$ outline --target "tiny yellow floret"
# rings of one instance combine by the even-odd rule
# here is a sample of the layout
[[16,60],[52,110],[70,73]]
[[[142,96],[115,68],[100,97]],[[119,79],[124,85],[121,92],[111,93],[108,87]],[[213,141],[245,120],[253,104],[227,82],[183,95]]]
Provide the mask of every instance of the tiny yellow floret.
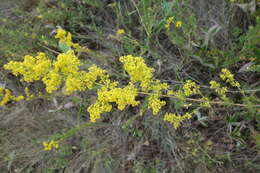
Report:
[[175,25],[177,27],[175,28],[180,28],[182,26],[182,22],[181,21],[177,21]]
[[121,35],[125,34],[125,30],[123,29],[118,29],[116,33],[116,35],[120,36]]
[[174,17],[169,17],[168,19],[167,17],[166,24],[164,25],[167,31],[169,31],[171,23],[173,23]]
[[45,141],[42,143],[45,151],[49,151],[53,149],[57,149],[59,146],[58,141],[50,140],[52,141],[48,142]]

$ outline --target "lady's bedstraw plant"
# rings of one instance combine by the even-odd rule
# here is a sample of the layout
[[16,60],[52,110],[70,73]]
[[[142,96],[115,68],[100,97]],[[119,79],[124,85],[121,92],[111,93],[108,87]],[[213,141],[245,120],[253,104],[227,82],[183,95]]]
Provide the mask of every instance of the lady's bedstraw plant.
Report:
[[[135,57],[131,55],[119,57],[120,62],[123,63],[123,67],[130,77],[129,83],[125,87],[120,87],[118,81],[111,81],[106,71],[93,65],[86,71],[80,69],[81,62],[76,56],[74,50],[70,50],[65,53],[61,53],[57,56],[56,60],[52,60],[46,56],[47,55],[41,52],[34,57],[27,55],[24,58],[23,62],[11,61],[3,67],[11,71],[16,76],[22,76],[21,80],[27,82],[42,81],[45,86],[46,93],[51,93],[59,91],[63,88],[62,92],[67,95],[69,95],[77,91],[85,91],[93,89],[94,87],[98,85],[96,102],[88,107],[88,111],[90,115],[90,121],[95,122],[100,119],[102,114],[106,112],[110,112],[112,109],[112,103],[116,103],[119,110],[124,110],[127,105],[136,106],[141,102],[136,100],[136,98],[140,92],[148,94],[148,106],[154,115],[158,114],[159,110],[167,103],[160,98],[164,91],[170,87],[166,83],[162,83],[158,80],[153,80],[153,74],[154,70],[146,65],[142,57]],[[71,35],[65,31],[60,29],[58,29],[55,37],[61,39],[59,40],[73,47],[74,43],[71,42]]]
[[[200,87],[194,82],[190,80],[186,81],[182,88],[176,91],[170,90],[168,84],[155,80],[153,76],[154,69],[147,66],[143,58],[130,55],[120,57],[119,60],[123,65],[123,67],[129,76],[129,81],[126,86],[121,86],[118,81],[112,81],[106,71],[94,65],[90,66],[86,71],[80,69],[81,63],[76,55],[74,50],[71,49],[64,53],[60,53],[55,60],[52,60],[43,53],[42,52],[38,53],[35,57],[28,55],[25,56],[22,62],[12,61],[3,66],[6,70],[10,70],[15,76],[22,76],[21,80],[27,82],[41,81],[45,85],[45,89],[47,93],[61,92],[66,95],[70,95],[76,92],[81,91],[96,90],[97,94],[96,101],[87,108],[90,118],[90,122],[95,122],[99,120],[103,113],[110,112],[113,107],[113,103],[117,104],[117,109],[124,110],[128,105],[137,106],[141,104],[141,100],[136,100],[137,96],[140,94],[147,96],[148,107],[154,115],[158,115],[159,111],[166,105],[166,101],[162,100],[161,97],[172,97],[184,101],[199,101],[199,106],[208,108],[212,105],[208,98],[203,96],[200,91]],[[193,117],[193,112],[182,115],[173,113],[165,113],[164,120],[172,124],[175,129],[179,127],[182,122]],[[60,41],[77,50],[80,46],[72,42],[71,34],[59,28],[55,37],[61,40]],[[15,97],[11,95],[9,90],[4,89],[0,89],[0,96],[1,100],[0,105],[6,105],[10,100],[18,101],[24,98],[21,96]],[[240,87],[240,84],[235,80],[233,75],[227,69],[223,69],[220,75],[220,78],[227,83],[234,87]],[[211,81],[210,84],[212,89],[214,89],[221,97],[226,98],[227,88],[219,86],[221,85],[215,81]],[[45,150],[50,150],[53,148],[58,148],[57,142],[53,141],[43,143]],[[188,98],[193,95],[201,95],[200,99],[194,99]]]

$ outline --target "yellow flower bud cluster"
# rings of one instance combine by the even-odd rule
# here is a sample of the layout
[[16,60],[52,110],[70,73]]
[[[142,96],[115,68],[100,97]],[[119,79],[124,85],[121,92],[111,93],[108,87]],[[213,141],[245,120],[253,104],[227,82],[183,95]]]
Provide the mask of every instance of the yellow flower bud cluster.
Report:
[[121,35],[125,34],[125,30],[123,29],[118,29],[116,33],[117,36],[121,36]]
[[[78,91],[84,91],[92,89],[97,85],[97,101],[88,107],[88,111],[90,115],[90,121],[95,122],[101,118],[101,114],[109,112],[113,109],[113,104],[117,104],[117,109],[124,110],[128,105],[133,106],[139,105],[140,103],[136,98],[140,93],[147,95],[147,108],[152,110],[153,115],[158,114],[162,107],[166,105],[166,101],[159,99],[167,92],[167,96],[171,96],[183,100],[190,96],[197,94],[201,94],[200,88],[195,82],[188,80],[184,83],[183,87],[176,91],[169,90],[169,85],[153,78],[154,69],[145,64],[144,58],[130,55],[120,57],[119,59],[130,78],[129,82],[126,86],[118,87],[119,83],[116,81],[112,81],[106,71],[93,65],[86,71],[80,69],[81,63],[73,50],[70,50],[65,53],[60,53],[55,60],[52,60],[43,53],[38,53],[35,57],[28,55],[25,56],[22,62],[11,61],[4,66],[5,69],[12,71],[13,74],[22,76],[22,80],[26,82],[42,81],[45,85],[45,89],[49,94],[62,88],[63,94],[71,94]],[[174,128],[179,127],[181,122],[191,118],[191,114],[187,113],[182,116],[169,113],[164,115],[164,120],[173,124]],[[23,96],[13,97],[9,90],[2,90],[0,92],[1,106],[12,100],[20,100],[25,98]],[[71,34],[59,28],[55,37],[61,39],[59,40],[73,47],[75,45],[71,41]],[[234,76],[226,69],[223,69],[220,78],[233,86],[240,87],[239,83],[234,80]],[[223,87],[215,81],[210,81],[210,88],[214,89],[222,98],[226,98],[227,87]],[[208,98],[202,96],[200,106],[206,107],[210,107],[210,102]],[[45,144],[46,150],[56,146],[55,140]],[[25,92],[27,98],[32,98],[33,96],[26,88]],[[189,108],[193,104],[184,104],[183,106]],[[168,22],[172,22],[173,18],[169,18]]]
[[56,30],[56,33],[55,38],[59,39],[60,42],[65,44],[70,47],[74,48],[76,51],[80,50],[81,47],[80,47],[78,43],[73,43],[72,40],[72,36],[70,32],[66,32],[66,31],[60,28]]
[[90,113],[90,121],[93,122],[101,118],[101,114],[105,112],[110,112],[112,108],[111,102],[112,103],[116,103],[119,110],[123,110],[128,105],[137,106],[139,103],[139,101],[136,101],[135,98],[138,94],[138,89],[134,87],[134,85],[130,83],[128,85],[123,88],[112,88],[102,87],[102,88],[98,90],[97,95],[98,93],[97,101],[88,108],[88,112]]
[[225,68],[221,70],[220,78],[224,81],[230,84],[231,86],[239,88],[240,86],[239,82],[238,82],[234,79],[234,75],[227,69]]
[[199,94],[200,90],[199,92],[200,87],[201,86],[199,86],[194,82],[190,80],[187,80],[184,84],[182,88],[183,89],[178,90],[176,93],[177,98],[182,99],[180,100],[185,100],[185,98],[190,96],[192,95]]
[[188,96],[196,94],[200,93],[199,92],[199,88],[201,88],[197,85],[196,84],[196,83],[190,80],[187,80],[183,86],[183,92],[184,96],[188,97]]
[[171,23],[173,23],[174,17],[169,17],[168,19],[167,17],[166,24],[164,25],[167,31],[169,31]]
[[216,93],[220,95],[223,99],[226,98],[226,92],[228,91],[227,88],[228,87],[221,87],[220,83],[219,83],[215,81],[210,81],[210,88],[215,90]]
[[[164,26],[167,31],[169,31],[171,25],[174,21],[174,17],[169,17],[168,19],[167,17],[166,24]],[[176,28],[180,28],[182,25],[182,21],[176,21],[175,26]]]
[[35,57],[28,55],[24,56],[23,62],[11,61],[7,64],[3,65],[6,70],[11,70],[12,72],[15,76],[22,75],[23,75],[23,80],[26,82],[32,82],[38,80],[47,74],[51,68],[51,64],[52,64],[50,59],[48,59],[44,53],[37,53],[39,54]]
[[155,80],[150,82],[149,92],[151,93],[148,97],[148,108],[151,108],[154,116],[155,115],[158,114],[158,113],[160,110],[166,103],[165,101],[161,100],[160,99],[161,96],[164,89],[165,90],[169,88],[169,87],[166,83],[162,83],[158,80]]
[[59,147],[58,141],[50,140],[52,141],[48,142],[45,141],[42,143],[45,151],[49,151],[53,149],[53,148],[56,149]]
[[148,108],[151,108],[154,115],[156,115],[159,111],[166,103],[165,101],[160,100],[160,95],[162,95],[163,90],[165,90],[169,87],[166,83],[162,83],[158,80],[153,80],[153,75],[154,69],[149,67],[145,64],[144,59],[141,57],[135,57],[131,55],[127,55],[129,56],[124,56],[120,57],[120,60],[123,64],[125,71],[129,74],[130,78],[130,79],[133,84],[140,83],[141,90],[145,92],[149,92],[150,93],[148,97]]
[[147,91],[150,85],[151,79],[152,81],[154,69],[151,68],[146,66],[144,59],[141,57],[135,57],[131,55],[127,55],[129,56],[123,56],[119,59],[123,64],[123,66],[125,70],[129,75],[130,76],[130,80],[134,83],[140,82],[141,83],[140,85],[143,91]]
[[89,72],[78,70],[81,64],[79,60],[74,53],[75,52],[71,50],[67,52],[59,54],[56,60],[52,61],[43,53],[40,53],[35,57],[27,55],[24,57],[24,61],[21,62],[11,61],[3,67],[8,70],[11,70],[13,74],[17,76],[22,75],[24,81],[29,82],[40,80],[45,84],[45,88],[48,93],[52,93],[60,88],[63,83],[65,83],[65,89],[64,94],[71,94],[76,91],[83,91],[87,89],[91,89],[97,78],[105,75],[105,71],[93,65],[89,68]]
[[175,28],[180,28],[182,25],[182,21],[177,21],[175,25],[177,27]]
[[0,106],[3,106],[7,104],[8,102],[13,101],[17,101],[24,100],[24,96],[20,95],[21,96],[16,96],[12,95],[11,91],[9,89],[5,89],[0,87]]
[[181,123],[182,122],[187,119],[191,119],[192,117],[193,116],[189,113],[185,113],[184,115],[178,115],[171,113],[166,113],[164,116],[164,121],[170,122],[176,130],[180,125]]

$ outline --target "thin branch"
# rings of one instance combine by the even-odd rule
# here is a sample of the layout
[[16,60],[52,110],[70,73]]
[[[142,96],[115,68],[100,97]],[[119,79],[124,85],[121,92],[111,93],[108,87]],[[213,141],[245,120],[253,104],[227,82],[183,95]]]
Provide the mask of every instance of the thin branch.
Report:
[[[185,100],[194,102],[207,103],[214,104],[223,105],[227,104],[227,103],[219,101],[209,101],[198,99],[189,98],[185,98]],[[241,107],[251,107],[260,108],[260,104],[254,105],[250,105],[235,103],[228,103],[228,105],[231,105]],[[163,95],[159,95],[159,96],[163,97],[172,98],[180,100],[182,100],[176,96],[172,95],[171,96],[165,95],[161,94]],[[148,95],[157,94],[157,95],[159,94],[155,93],[141,92],[137,92],[140,94]],[[100,86],[104,86],[103,84],[97,83],[96,82],[94,83]]]
[[59,52],[54,50],[42,44],[39,43],[37,44],[52,52],[58,55],[59,54],[61,53]]
[[[186,98],[184,99],[190,101],[194,102],[207,103],[205,102],[212,104],[216,104],[223,105],[228,104],[224,102],[218,101],[209,101],[197,99],[190,98]],[[228,103],[230,105],[242,107],[256,107],[256,108],[260,107],[260,104],[254,105],[250,105],[235,103]],[[182,100],[176,96],[172,95],[173,96],[164,95],[160,95],[158,96],[172,98]],[[155,93],[139,92],[138,93],[146,95],[150,95]]]

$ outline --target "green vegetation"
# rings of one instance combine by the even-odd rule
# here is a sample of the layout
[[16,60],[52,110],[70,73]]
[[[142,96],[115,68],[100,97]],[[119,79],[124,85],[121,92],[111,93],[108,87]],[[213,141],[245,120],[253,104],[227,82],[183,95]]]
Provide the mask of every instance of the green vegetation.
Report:
[[260,38],[260,21],[259,2],[255,0],[222,0],[218,1],[202,0],[197,1],[187,0],[63,0],[26,1],[21,2],[13,0],[5,4],[7,13],[0,13],[0,143],[0,172],[42,173],[71,172],[129,172],[142,173],[177,172],[189,173],[220,172],[260,172],[260,167]]

